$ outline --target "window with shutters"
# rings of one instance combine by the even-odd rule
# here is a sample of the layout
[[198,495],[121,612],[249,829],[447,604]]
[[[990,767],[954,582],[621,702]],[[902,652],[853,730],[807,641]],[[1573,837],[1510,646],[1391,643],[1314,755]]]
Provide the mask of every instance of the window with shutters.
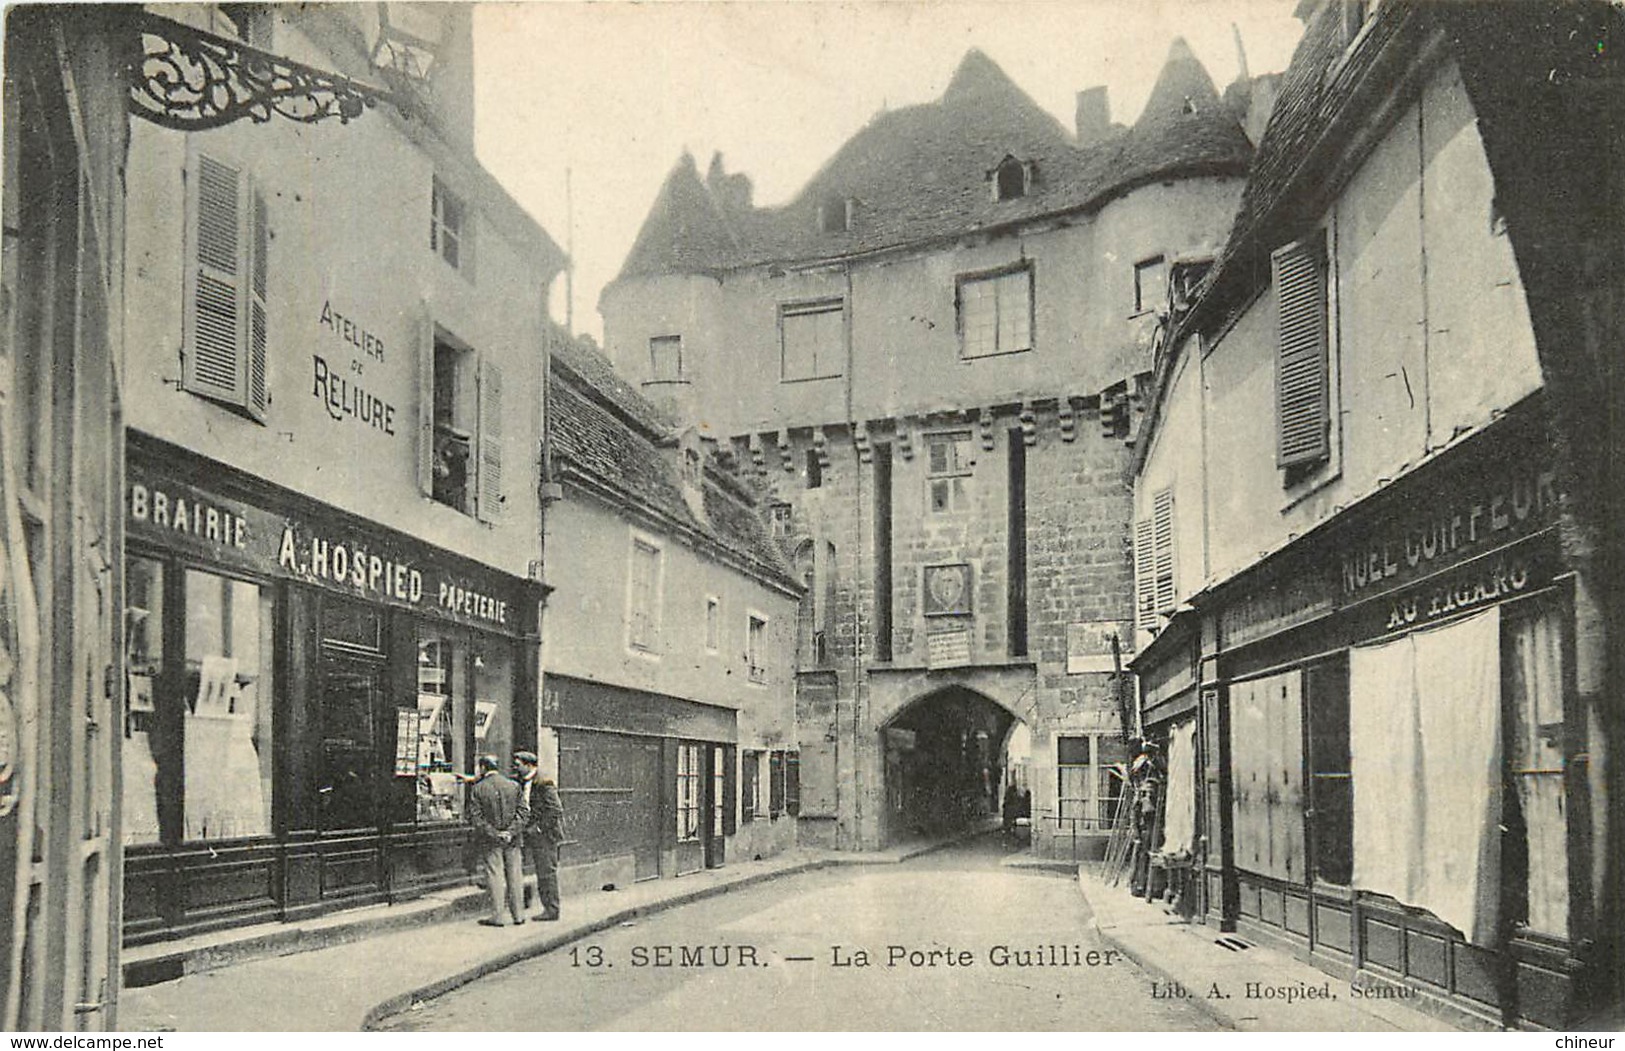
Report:
[[1162,626],[1161,614],[1173,612],[1176,604],[1173,491],[1163,488],[1153,495],[1151,516],[1136,520],[1134,538],[1136,620],[1138,628],[1154,631]]
[[956,282],[956,320],[961,343],[961,358],[968,359],[1029,351],[1033,345],[1033,271],[1029,261],[977,274],[961,275]]
[[779,323],[781,343],[781,381],[788,382],[839,377],[843,373],[845,353],[845,317],[844,300],[837,298],[781,305],[779,309]]
[[427,338],[422,369],[422,399],[420,476],[423,491],[437,502],[492,523],[498,519],[506,502],[503,477],[503,394],[502,369],[495,363],[431,324],[432,336]]
[[634,536],[631,547],[628,604],[628,647],[643,654],[655,655],[659,645],[662,574],[662,549],[650,540]]
[[1289,485],[1304,468],[1327,460],[1331,452],[1327,274],[1324,234],[1319,234],[1276,250],[1272,256],[1272,273],[1278,308],[1278,340],[1276,366],[1277,465],[1289,473]]
[[269,403],[268,368],[268,220],[266,206],[249,173],[239,165],[213,154],[194,154],[188,174],[188,266],[185,286],[183,387],[190,392],[241,411],[256,420],[263,420]]
[[1134,264],[1134,314],[1162,310],[1166,307],[1169,269],[1164,256],[1159,255]]

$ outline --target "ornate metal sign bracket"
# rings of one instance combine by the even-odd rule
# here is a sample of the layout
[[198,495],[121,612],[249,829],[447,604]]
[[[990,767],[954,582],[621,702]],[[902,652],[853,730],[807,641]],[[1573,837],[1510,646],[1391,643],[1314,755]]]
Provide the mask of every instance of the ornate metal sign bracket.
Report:
[[187,131],[215,129],[245,118],[264,124],[276,114],[306,124],[333,118],[345,124],[383,99],[405,113],[410,111],[394,93],[264,52],[230,39],[208,33],[144,11],[134,18],[141,48],[130,67],[130,111],[165,128]]

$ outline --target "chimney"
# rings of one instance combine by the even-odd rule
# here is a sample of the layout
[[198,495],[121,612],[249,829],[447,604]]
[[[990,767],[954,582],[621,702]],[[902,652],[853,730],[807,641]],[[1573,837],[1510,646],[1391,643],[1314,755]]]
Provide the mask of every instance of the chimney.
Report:
[[1103,85],[1079,91],[1076,97],[1075,131],[1079,146],[1089,145],[1105,137],[1109,129],[1109,104],[1107,87]]

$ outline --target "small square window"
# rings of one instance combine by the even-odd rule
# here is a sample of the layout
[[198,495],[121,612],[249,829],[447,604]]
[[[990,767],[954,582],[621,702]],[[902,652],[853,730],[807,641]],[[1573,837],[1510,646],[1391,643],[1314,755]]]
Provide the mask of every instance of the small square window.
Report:
[[966,481],[970,476],[974,465],[971,435],[967,432],[954,432],[948,434],[932,435],[927,438],[928,468],[928,508],[933,513],[945,513],[967,508]]
[[840,377],[843,373],[845,353],[845,313],[843,300],[835,299],[804,303],[780,305],[779,322],[781,345],[781,381],[794,381]]
[[793,514],[791,505],[786,503],[773,503],[770,507],[769,515],[770,535],[776,538],[784,538],[790,536]]
[[715,597],[707,597],[704,626],[705,638],[705,647],[707,651],[714,653],[718,651],[720,639],[720,600]]
[[1033,311],[1032,268],[1024,263],[1014,268],[977,275],[961,276],[957,282],[957,317],[961,342],[961,357],[967,359],[1027,351],[1032,348]]
[[446,263],[454,268],[463,269],[466,253],[466,208],[462,199],[444,186],[438,178],[433,181],[430,239],[431,250],[437,252]]
[[748,617],[747,644],[746,656],[747,660],[749,681],[755,683],[765,683],[767,679],[767,670],[765,666],[766,646],[765,636],[767,623],[765,619],[753,614]]
[[681,381],[684,377],[682,337],[678,335],[664,335],[650,338],[649,345],[651,366],[650,373],[650,382],[672,382]]
[[1167,299],[1168,268],[1163,256],[1159,255],[1135,264],[1134,274],[1135,286],[1134,312],[1139,313],[1164,309]]

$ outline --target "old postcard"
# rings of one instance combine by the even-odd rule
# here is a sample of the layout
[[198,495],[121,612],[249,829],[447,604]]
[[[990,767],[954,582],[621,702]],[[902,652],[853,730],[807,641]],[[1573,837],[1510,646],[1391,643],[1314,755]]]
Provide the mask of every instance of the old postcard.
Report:
[[1606,684],[1624,671],[1619,410],[1622,8],[1602,2],[1433,3],[1423,0],[934,2],[16,4],[6,20],[0,339],[0,1029],[125,1034],[136,1049],[198,1033],[546,1031],[1617,1031],[1625,960],[1619,708]]

